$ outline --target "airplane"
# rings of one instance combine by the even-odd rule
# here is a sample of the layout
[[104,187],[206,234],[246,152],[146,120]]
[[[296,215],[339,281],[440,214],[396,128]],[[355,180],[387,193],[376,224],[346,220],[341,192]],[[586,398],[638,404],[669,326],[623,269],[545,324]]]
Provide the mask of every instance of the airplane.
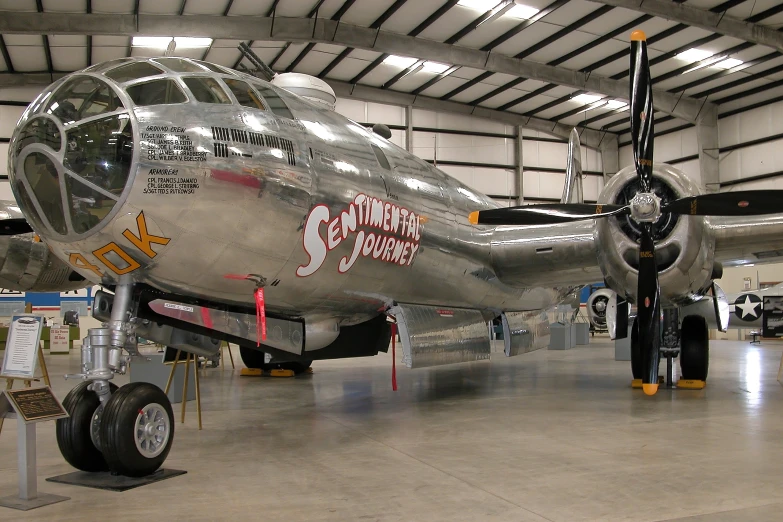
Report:
[[[305,369],[313,360],[369,356],[388,349],[394,323],[401,338],[403,363],[412,368],[490,358],[488,321],[501,318],[508,357],[547,346],[554,311],[584,285],[602,278],[630,301],[643,302],[635,330],[643,357],[645,394],[656,392],[661,300],[676,307],[705,295],[723,262],[741,262],[755,252],[783,248],[783,216],[752,217],[779,211],[780,194],[773,191],[699,195],[699,189],[677,168],[652,162],[652,101],[645,38],[639,31],[632,36],[631,120],[636,164],[611,177],[595,206],[583,204],[575,190],[562,204],[504,208],[379,135],[333,112],[334,94],[321,79],[259,73],[266,79],[201,61],[174,57],[117,59],[76,72],[50,85],[24,110],[9,144],[9,179],[23,216],[53,255],[86,280],[114,291],[96,293],[92,314],[107,326],[90,330],[82,345],[82,373],[66,377],[83,379],[62,401],[71,416],[57,422],[57,441],[64,458],[77,469],[143,477],[161,467],[174,441],[174,418],[168,397],[153,384],[135,382],[116,388],[111,379],[126,370],[138,336],[198,354],[216,354],[222,339],[239,345],[248,365],[281,362]],[[693,378],[706,378],[707,340],[705,323],[685,317],[682,330],[693,348],[682,352]],[[729,216],[706,220],[705,213]]]

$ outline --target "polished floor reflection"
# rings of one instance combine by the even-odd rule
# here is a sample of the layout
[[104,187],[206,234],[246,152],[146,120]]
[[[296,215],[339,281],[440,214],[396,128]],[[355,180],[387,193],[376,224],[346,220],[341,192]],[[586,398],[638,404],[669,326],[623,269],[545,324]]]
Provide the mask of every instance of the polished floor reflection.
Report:
[[[399,392],[391,391],[390,356],[314,363],[315,375],[292,379],[240,378],[237,371],[216,369],[202,372],[204,431],[198,432],[193,401],[184,425],[177,422],[175,443],[166,466],[187,470],[188,475],[123,493],[87,489],[43,482],[43,478],[71,471],[57,451],[52,423],[38,425],[40,490],[72,497],[70,501],[23,514],[0,507],[0,520],[210,520],[329,521],[659,521],[780,521],[783,517],[783,389],[776,381],[783,343],[713,342],[709,387],[703,391],[663,390],[651,398],[630,389],[629,363],[614,362],[612,344],[595,338],[592,345],[567,351],[540,351],[510,359],[493,353],[494,361],[419,370],[398,369]],[[0,497],[16,492],[15,422],[7,421],[0,437]],[[79,368],[78,353],[47,357],[61,399],[73,384],[58,377]]]

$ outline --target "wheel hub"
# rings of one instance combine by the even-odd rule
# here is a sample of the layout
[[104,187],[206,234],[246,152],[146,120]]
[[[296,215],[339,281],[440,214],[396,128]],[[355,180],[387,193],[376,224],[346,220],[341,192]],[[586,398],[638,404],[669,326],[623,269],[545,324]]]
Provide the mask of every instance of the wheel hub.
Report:
[[153,458],[160,454],[166,447],[170,434],[170,420],[164,408],[160,404],[154,403],[150,403],[140,410],[135,423],[135,432],[134,441],[139,452],[144,456],[148,458]]

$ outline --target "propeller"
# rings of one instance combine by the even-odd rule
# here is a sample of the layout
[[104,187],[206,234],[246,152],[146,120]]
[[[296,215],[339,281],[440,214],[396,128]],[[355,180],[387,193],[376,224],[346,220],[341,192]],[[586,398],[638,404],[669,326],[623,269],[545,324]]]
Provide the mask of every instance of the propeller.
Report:
[[[654,134],[652,88],[645,33],[635,30],[631,35],[630,98],[630,118],[634,163],[639,183],[639,191],[627,205],[599,204],[595,205],[565,203],[522,206],[479,211],[469,214],[469,221],[474,224],[525,226],[562,223],[630,214],[631,218],[638,223],[641,231],[639,255],[637,299],[637,323],[643,371],[643,391],[650,396],[657,392],[659,352],[661,341],[661,303],[654,240],[654,224],[663,213],[698,216],[749,216],[783,212],[783,191],[760,191],[756,190],[688,196],[663,204],[653,190],[653,138]],[[618,313],[617,322],[627,321],[627,309],[623,305],[624,314]],[[626,336],[626,325],[618,325],[617,335]]]

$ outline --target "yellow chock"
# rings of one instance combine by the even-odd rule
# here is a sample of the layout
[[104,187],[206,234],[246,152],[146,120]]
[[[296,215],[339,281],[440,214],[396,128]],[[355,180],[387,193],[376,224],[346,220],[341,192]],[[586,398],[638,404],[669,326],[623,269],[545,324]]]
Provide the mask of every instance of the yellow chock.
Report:
[[704,389],[706,385],[705,381],[701,380],[679,379],[677,386],[678,388],[689,389],[695,389],[697,390]]
[[308,367],[304,373],[309,374],[313,374],[314,372],[312,368],[313,367]]
[[[632,382],[632,388],[635,389],[643,389],[643,386],[642,379],[633,379]],[[659,384],[664,384],[665,380],[663,376],[659,376]]]
[[260,369],[256,368],[242,368],[240,372],[240,376],[262,376],[264,372]]
[[270,377],[294,377],[295,374],[293,370],[283,369],[274,369],[269,372]]

